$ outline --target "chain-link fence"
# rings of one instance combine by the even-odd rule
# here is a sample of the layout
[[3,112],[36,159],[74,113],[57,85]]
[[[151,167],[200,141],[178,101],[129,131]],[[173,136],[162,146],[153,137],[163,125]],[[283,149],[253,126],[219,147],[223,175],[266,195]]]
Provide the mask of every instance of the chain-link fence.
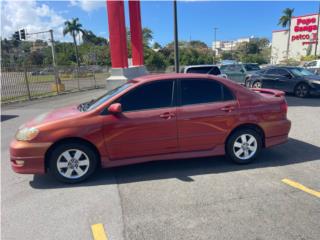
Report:
[[6,65],[1,65],[1,103],[17,101],[29,100],[41,97],[56,95],[61,93],[75,91],[98,88],[104,88],[106,80],[109,75],[107,67],[93,66],[81,66],[80,68],[73,66],[59,66],[56,70],[57,76],[52,66],[28,66]]

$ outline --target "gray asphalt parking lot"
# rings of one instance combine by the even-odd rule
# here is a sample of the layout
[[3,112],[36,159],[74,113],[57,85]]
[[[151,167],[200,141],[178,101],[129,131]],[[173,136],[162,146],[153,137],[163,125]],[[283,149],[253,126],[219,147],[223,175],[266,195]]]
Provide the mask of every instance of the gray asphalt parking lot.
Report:
[[19,126],[32,117],[55,108],[84,101],[100,95],[105,91],[100,89],[4,106],[2,110],[1,159],[2,239],[92,239],[91,225],[102,222],[109,239],[255,239],[320,239],[320,198],[311,194],[283,183],[284,178],[290,179],[316,191],[320,191],[320,130],[319,126],[320,112],[320,98],[299,99],[288,95],[289,110],[288,117],[293,122],[288,143],[263,151],[258,160],[252,164],[243,166],[235,165],[222,157],[169,161],[148,163],[98,171],[89,181],[76,185],[67,185],[59,183],[47,175],[17,175],[11,170],[8,152],[9,144]]

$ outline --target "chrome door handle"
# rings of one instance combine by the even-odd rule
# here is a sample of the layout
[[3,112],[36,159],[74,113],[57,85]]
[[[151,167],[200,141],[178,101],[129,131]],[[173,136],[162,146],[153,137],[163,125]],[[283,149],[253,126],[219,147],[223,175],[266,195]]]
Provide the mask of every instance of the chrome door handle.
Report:
[[160,114],[160,118],[168,119],[172,119],[170,118],[175,117],[175,114],[170,112],[165,112],[167,113]]

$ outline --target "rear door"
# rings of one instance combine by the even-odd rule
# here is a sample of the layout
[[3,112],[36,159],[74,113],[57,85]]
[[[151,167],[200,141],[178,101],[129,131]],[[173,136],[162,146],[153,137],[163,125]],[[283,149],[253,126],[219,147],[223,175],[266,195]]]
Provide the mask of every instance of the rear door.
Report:
[[210,150],[224,146],[224,141],[230,129],[234,125],[237,120],[238,106],[237,102],[232,92],[226,87],[217,81],[206,79],[181,79],[179,82],[179,105],[177,109],[178,139],[178,143],[180,152],[184,152]]

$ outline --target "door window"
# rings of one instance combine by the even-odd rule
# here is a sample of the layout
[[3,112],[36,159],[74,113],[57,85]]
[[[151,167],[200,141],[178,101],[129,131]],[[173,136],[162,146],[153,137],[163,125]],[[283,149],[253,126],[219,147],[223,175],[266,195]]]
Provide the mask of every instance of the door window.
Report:
[[129,111],[133,111],[151,109],[170,107],[173,106],[174,94],[174,80],[162,80],[157,82],[147,83],[134,89],[120,98],[117,102],[121,103],[123,112]]
[[182,79],[181,82],[181,104],[184,105],[197,104],[214,102],[225,101],[234,99],[232,92],[227,88],[218,82],[210,80],[202,79]]

